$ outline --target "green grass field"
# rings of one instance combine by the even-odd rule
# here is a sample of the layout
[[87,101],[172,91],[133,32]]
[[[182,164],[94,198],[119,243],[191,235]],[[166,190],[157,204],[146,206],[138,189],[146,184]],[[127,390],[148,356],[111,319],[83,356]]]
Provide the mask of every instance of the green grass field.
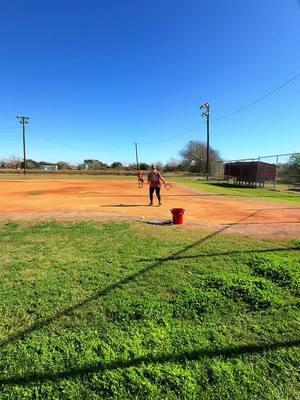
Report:
[[294,206],[300,206],[300,194],[294,193],[290,193],[286,191],[287,187],[286,185],[278,185],[279,190],[275,191],[267,189],[259,188],[252,188],[235,185],[230,184],[221,182],[207,182],[203,180],[199,180],[194,178],[179,178],[175,180],[184,184],[196,190],[203,192],[208,193],[235,198],[263,201],[286,204]]
[[300,385],[299,290],[300,240],[277,242],[273,240],[256,241],[252,239],[173,227],[163,227],[134,223],[100,223],[92,222],[62,223],[50,222],[28,225],[12,222],[0,225],[0,349],[0,399],[89,399],[242,399],[299,400]]

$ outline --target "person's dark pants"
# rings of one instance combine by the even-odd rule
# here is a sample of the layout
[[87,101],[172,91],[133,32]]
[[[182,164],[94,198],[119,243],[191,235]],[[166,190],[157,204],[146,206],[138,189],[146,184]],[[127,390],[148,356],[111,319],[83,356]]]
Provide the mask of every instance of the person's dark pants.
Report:
[[149,188],[150,202],[153,203],[153,195],[155,190],[156,194],[156,195],[160,204],[161,200],[160,191],[160,187],[155,188],[151,187]]

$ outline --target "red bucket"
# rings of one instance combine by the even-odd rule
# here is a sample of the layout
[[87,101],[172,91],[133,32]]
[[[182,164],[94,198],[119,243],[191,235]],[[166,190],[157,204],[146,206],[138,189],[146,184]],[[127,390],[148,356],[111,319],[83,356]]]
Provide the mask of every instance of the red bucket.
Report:
[[173,224],[183,224],[183,215],[185,211],[183,208],[174,208],[170,210],[172,214],[173,222]]

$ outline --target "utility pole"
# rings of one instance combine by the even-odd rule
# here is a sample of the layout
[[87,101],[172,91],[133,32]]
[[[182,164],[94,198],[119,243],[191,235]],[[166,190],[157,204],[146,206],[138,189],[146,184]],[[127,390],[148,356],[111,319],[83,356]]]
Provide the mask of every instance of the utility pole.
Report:
[[139,167],[138,152],[137,143],[135,143],[135,147],[136,157],[136,161],[137,169],[139,172]]
[[207,148],[206,167],[206,180],[208,180],[209,173],[210,167],[209,147],[210,131],[210,122],[209,118],[210,114],[210,105],[209,103],[205,103],[200,106],[201,111],[202,110],[204,110],[204,112],[202,114],[203,117],[206,117],[207,127]]
[[26,175],[26,150],[25,133],[25,124],[28,124],[29,118],[29,117],[17,115],[17,117],[22,125],[23,129],[23,161],[24,175]]

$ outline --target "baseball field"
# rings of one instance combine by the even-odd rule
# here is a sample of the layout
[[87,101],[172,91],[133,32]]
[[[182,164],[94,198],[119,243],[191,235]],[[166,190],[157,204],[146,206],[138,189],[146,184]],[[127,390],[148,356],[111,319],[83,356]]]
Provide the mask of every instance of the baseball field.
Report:
[[299,233],[300,227],[300,194],[288,194],[257,189],[237,188],[233,189],[215,185],[208,185],[202,182],[182,180],[178,182],[174,181],[172,190],[167,191],[162,188],[162,207],[148,207],[149,200],[147,184],[140,190],[135,180],[126,178],[108,179],[68,179],[22,178],[6,179],[2,177],[0,181],[0,220],[16,219],[21,220],[46,220],[50,219],[63,220],[118,220],[122,219],[139,220],[146,222],[160,222],[171,218],[170,209],[178,207],[185,209],[185,223],[186,227],[197,226],[212,229],[223,229],[232,233],[242,233],[257,236],[293,237]]
[[[300,194],[267,191],[262,189],[238,188],[182,178],[172,180],[172,191],[162,190],[162,206],[149,207],[148,188],[138,189],[136,180],[129,178],[19,177],[1,176],[0,184],[0,399],[204,399],[238,399],[299,400],[300,386],[299,315],[300,275]],[[171,219],[170,208],[185,208],[184,225],[159,225]]]

